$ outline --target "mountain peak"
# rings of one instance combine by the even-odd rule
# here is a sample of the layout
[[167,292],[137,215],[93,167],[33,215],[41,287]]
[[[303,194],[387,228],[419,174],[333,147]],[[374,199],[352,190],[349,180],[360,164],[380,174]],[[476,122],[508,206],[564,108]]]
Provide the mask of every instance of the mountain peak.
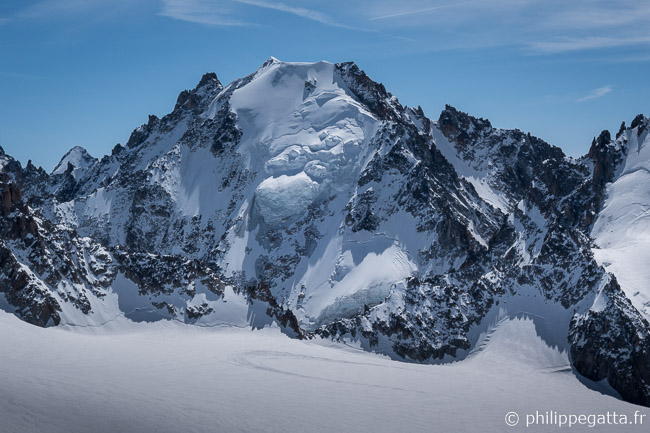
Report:
[[97,160],[88,153],[86,149],[80,146],[74,146],[64,155],[51,174],[53,175],[64,174],[68,170],[68,166],[71,165],[76,169],[84,169],[89,167],[94,164]]
[[447,104],[441,113],[438,120],[438,125],[442,133],[449,139],[457,142],[459,145],[464,146],[477,134],[484,130],[491,130],[493,125],[486,119],[473,117],[466,113],[458,110],[454,107]]
[[611,133],[607,130],[603,130],[600,134],[597,139],[595,139],[596,143],[600,146],[604,146],[610,143],[612,139],[611,138]]
[[647,127],[650,120],[650,119],[645,117],[643,114],[638,114],[634,119],[631,124],[630,128],[633,129],[638,127],[637,134],[637,135],[641,135],[643,132]]
[[181,109],[185,109],[192,110],[198,106],[205,95],[215,95],[223,89],[223,86],[214,72],[208,72],[203,75],[196,87],[192,90],[184,90],[180,92],[175,106],[174,111]]
[[272,56],[271,56],[263,62],[261,66],[257,69],[257,73],[265,69],[270,66],[282,63],[285,63],[278,59]]
[[452,105],[446,104],[444,109],[441,113],[439,117],[439,122],[447,122],[453,119],[455,119],[460,122],[470,124],[474,124],[478,126],[492,128],[492,126],[489,120],[472,116],[464,112],[459,110]]
[[197,85],[194,90],[197,90],[208,85],[221,85],[220,81],[219,81],[217,76],[216,73],[212,72],[208,72],[203,75],[200,81]]
[[263,66],[266,66],[272,64],[278,63],[282,63],[283,62],[273,56],[271,56],[264,62]]

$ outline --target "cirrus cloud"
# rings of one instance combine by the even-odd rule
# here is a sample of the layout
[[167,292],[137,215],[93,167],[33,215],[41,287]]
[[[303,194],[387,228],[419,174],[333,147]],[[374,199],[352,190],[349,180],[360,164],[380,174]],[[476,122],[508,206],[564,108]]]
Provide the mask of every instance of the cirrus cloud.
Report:
[[594,89],[587,94],[587,95],[583,97],[578,99],[577,102],[582,102],[599,98],[604,96],[607,94],[611,93],[614,89],[612,87],[608,85],[609,86],[605,86],[598,88]]

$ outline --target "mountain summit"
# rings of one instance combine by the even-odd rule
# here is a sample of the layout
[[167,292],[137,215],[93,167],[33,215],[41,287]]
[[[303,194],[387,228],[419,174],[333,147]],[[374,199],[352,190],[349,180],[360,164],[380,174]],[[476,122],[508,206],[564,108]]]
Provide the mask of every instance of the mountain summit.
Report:
[[357,342],[362,348],[409,361],[438,362],[462,359],[481,344],[493,323],[505,317],[532,317],[538,334],[548,344],[568,351],[577,372],[596,382],[605,379],[625,400],[650,406],[650,320],[647,262],[649,188],[648,119],[640,115],[614,139],[603,132],[582,159],[569,158],[558,148],[521,131],[498,129],[449,105],[434,122],[419,109],[406,108],[380,84],[373,81],[354,63],[287,63],[271,58],[252,74],[223,86],[214,73],[206,74],[194,89],[182,91],[172,112],[161,118],[152,116],[109,155],[97,160],[81,148],[73,148],[50,175],[30,165],[25,168],[0,151],[3,220],[0,227],[0,306],[28,322],[43,326],[62,324],[97,325],[123,317],[137,321],[171,319],[204,326],[220,324],[261,327],[274,323],[295,338],[327,338]]

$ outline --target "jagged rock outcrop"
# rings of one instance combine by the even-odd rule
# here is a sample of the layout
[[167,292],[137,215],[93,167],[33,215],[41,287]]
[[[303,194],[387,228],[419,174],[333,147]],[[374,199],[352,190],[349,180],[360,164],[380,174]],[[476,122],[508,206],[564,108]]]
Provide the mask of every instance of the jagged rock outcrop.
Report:
[[569,336],[571,347],[571,355],[576,369],[584,376],[595,381],[606,380],[625,400],[650,407],[650,323],[632,305],[622,292],[616,280],[613,278],[601,287],[593,307],[584,314],[576,315],[572,320]]

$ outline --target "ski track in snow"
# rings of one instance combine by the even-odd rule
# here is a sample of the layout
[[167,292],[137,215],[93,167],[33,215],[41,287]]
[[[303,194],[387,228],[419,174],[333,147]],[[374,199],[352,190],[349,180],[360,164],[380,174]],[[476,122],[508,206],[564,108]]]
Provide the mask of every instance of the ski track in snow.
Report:
[[[0,344],[3,348],[3,362],[0,366],[0,431],[7,433],[39,432],[43,433],[174,432],[452,432],[507,432],[503,417],[510,411],[517,411],[524,420],[527,413],[554,411],[572,414],[596,414],[614,411],[632,416],[635,410],[649,411],[588,389],[572,373],[565,354],[549,347],[538,337],[531,319],[502,319],[483,341],[482,346],[463,362],[443,365],[423,365],[398,362],[342,344],[322,340],[300,341],[288,338],[275,329],[253,331],[234,328],[205,329],[168,322],[137,324],[123,320],[99,328],[36,328],[6,313],[0,313]],[[637,426],[594,428],[575,426],[570,431],[647,431]],[[557,426],[530,426],[536,431],[559,431]]]

